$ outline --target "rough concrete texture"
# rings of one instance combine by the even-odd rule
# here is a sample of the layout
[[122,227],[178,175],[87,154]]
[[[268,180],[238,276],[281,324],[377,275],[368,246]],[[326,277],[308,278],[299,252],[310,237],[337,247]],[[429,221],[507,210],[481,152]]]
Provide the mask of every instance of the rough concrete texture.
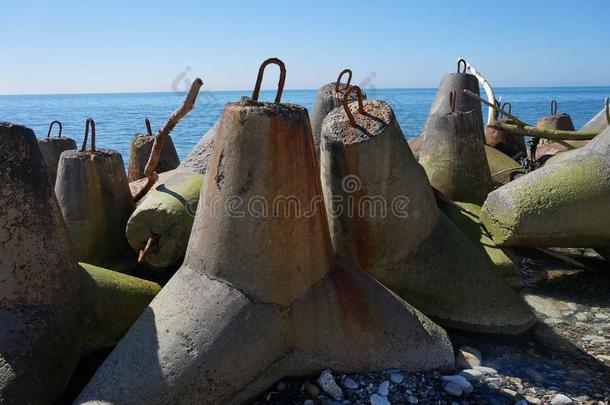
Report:
[[[565,130],[574,131],[575,129],[573,123],[569,114],[561,113],[540,118],[536,124],[536,128],[556,130]],[[540,159],[543,156],[550,155],[554,155],[560,152],[571,150],[567,146],[545,139],[540,139],[539,144],[536,150],[536,159]],[[583,141],[564,141],[568,144],[575,148],[579,148],[587,144],[587,140]]]
[[476,115],[472,112],[464,113],[449,113],[433,114],[429,116],[423,131],[423,144],[419,156],[419,162],[424,168],[432,186],[437,189],[450,199],[481,204],[485,199],[492,186],[491,174],[485,152],[483,130]]
[[596,130],[604,131],[609,125],[607,118],[606,119],[605,106],[591,119],[579,130],[585,131]]
[[59,207],[48,179],[36,138],[31,129],[8,123],[0,123],[0,180],[2,187],[0,194],[0,404],[35,404],[52,402],[65,385],[78,358],[83,341],[76,332],[82,327],[79,302],[79,271],[70,253],[70,247]]
[[[282,196],[295,196],[303,205],[318,202],[321,192],[315,162],[312,137],[306,110],[295,105],[262,103],[245,99],[227,105],[222,113],[209,172],[205,181],[184,265],[162,290],[99,369],[75,403],[175,403],[232,404],[243,403],[283,376],[313,374],[325,368],[349,372],[404,367],[409,370],[452,366],[452,348],[444,331],[367,275],[333,262],[323,204],[305,215],[272,209],[271,202]],[[226,211],[227,201],[238,201],[240,197],[244,205],[232,204]],[[246,209],[249,201],[258,201],[258,208]],[[262,209],[261,201],[269,201],[269,210]]]
[[[336,82],[332,82],[321,87],[318,91],[312,108],[311,117],[312,132],[314,139],[314,146],[316,158],[316,161],[319,162],[320,154],[320,144],[322,124],[325,117],[335,108],[342,106],[344,94],[349,85],[342,83],[339,84],[339,91],[335,92]],[[356,94],[352,92],[348,97],[350,102],[356,100]],[[366,95],[363,91],[362,98],[366,100]]]
[[73,139],[64,137],[47,137],[43,138],[38,138],[37,142],[43,159],[51,187],[54,187],[57,175],[57,170],[60,156],[63,151],[76,149],[76,144]]
[[491,193],[483,206],[481,217],[482,222],[492,235],[495,242],[501,245],[567,247],[610,247],[610,220],[608,214],[610,203],[610,130],[607,129],[582,148],[566,157],[527,174],[500,188]]
[[419,160],[419,156],[423,143],[423,137],[424,136],[420,135],[416,137],[408,140],[408,144],[416,160]]
[[79,263],[81,298],[78,305],[82,307],[87,321],[84,331],[84,351],[87,352],[102,349],[116,344],[160,290],[160,286],[155,283],[85,263]]
[[[466,89],[478,95],[479,95],[479,84],[478,79],[474,75],[466,73],[451,73],[443,76],[440,83],[434,100],[428,115],[437,114],[445,114],[450,112],[450,106],[449,99],[451,91],[455,91],[457,96],[456,103],[456,111],[465,113],[472,111],[482,129],[483,125],[481,103],[473,98],[466,95],[463,91]],[[483,133],[480,134],[483,138]]]
[[215,135],[218,129],[218,120],[198,142],[193,148],[185,160],[180,164],[179,169],[186,171],[193,172],[205,175],[209,166],[213,148]]
[[93,154],[76,150],[63,152],[60,159],[55,190],[68,231],[74,254],[79,261],[100,265],[108,265],[122,252],[129,247],[125,234],[125,228],[128,219],[135,207],[129,188],[121,156],[118,152],[108,149],[99,149]]
[[517,265],[519,258],[508,248],[501,248],[496,246],[487,230],[482,225],[479,218],[481,207],[475,204],[458,202],[450,203],[442,199],[437,200],[439,207],[452,222],[456,226],[460,229],[479,250],[487,255],[510,286],[514,288],[523,288],[523,283],[520,270]]
[[163,269],[181,264],[185,254],[199,199],[203,178],[201,174],[176,171],[156,184],[134,211],[127,223],[126,235],[131,246],[137,253],[145,247],[149,238],[154,234],[159,237],[145,257],[145,261],[152,266]]
[[365,114],[357,113],[357,102],[349,105],[359,127],[351,127],[344,111],[337,109],[330,113],[324,121],[322,133],[321,176],[333,246],[337,255],[346,261],[356,264],[417,308],[441,324],[466,330],[512,334],[523,332],[533,323],[533,316],[514,291],[508,286],[486,254],[475,247],[438,209],[432,189],[423,170],[413,156],[389,105],[379,100],[364,101]]
[[490,146],[485,145],[485,152],[490,170],[492,181],[494,188],[498,187],[511,181],[525,173],[525,169],[516,161],[500,151]]
[[511,158],[516,159],[526,156],[526,150],[525,137],[516,135],[487,126],[485,126],[484,131],[486,145],[488,145],[498,150],[507,155]]
[[[127,177],[129,182],[144,178],[145,177],[144,170],[148,161],[155,139],[155,135],[141,134],[135,134],[130,143],[130,148]],[[180,161],[173,142],[171,136],[167,136],[157,165],[155,171],[159,173],[165,172],[174,169],[179,166]]]

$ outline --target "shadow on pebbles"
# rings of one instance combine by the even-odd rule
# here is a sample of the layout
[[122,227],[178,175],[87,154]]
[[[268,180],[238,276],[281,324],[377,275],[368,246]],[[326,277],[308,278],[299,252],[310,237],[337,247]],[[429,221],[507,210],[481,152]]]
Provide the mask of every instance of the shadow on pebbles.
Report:
[[563,404],[608,404],[610,400],[610,264],[601,260],[583,255],[575,259],[556,252],[527,249],[518,253],[522,256],[521,267],[525,288],[520,292],[540,321],[531,331],[517,339],[449,331],[456,353],[456,369],[451,371],[435,371],[415,373],[406,373],[396,369],[373,373],[345,374],[326,369],[321,375],[307,378],[292,378],[281,380],[253,403],[258,404],[371,404],[376,405],[399,404]]

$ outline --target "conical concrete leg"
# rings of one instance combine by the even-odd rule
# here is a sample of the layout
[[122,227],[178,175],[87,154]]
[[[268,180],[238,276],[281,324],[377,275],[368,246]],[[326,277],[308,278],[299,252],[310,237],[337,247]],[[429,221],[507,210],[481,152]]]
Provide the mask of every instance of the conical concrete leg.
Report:
[[413,157],[389,105],[379,100],[364,101],[362,109],[355,102],[348,106],[357,126],[352,125],[343,109],[337,109],[330,113],[324,122],[322,135],[321,175],[333,245],[339,257],[356,264],[417,308],[441,324],[466,330],[512,334],[523,332],[534,322],[533,316],[519,297],[505,282],[487,255],[475,247],[438,209],[432,190],[424,172]]
[[[346,371],[373,370],[398,367],[415,370],[449,366],[453,363],[452,350],[445,332],[399,298],[366,275],[340,266],[333,261],[313,148],[313,140],[306,110],[299,106],[242,99],[239,103],[229,103],[223,112],[215,138],[212,160],[204,185],[184,264],[123,339],[78,398],[77,403],[185,403],[224,404],[243,403],[283,376],[313,373],[327,366]],[[293,201],[301,206],[288,206],[286,201]]]
[[606,129],[603,133],[597,136],[584,147],[520,178],[499,188],[490,194],[482,208],[481,220],[497,244],[511,246],[570,247],[610,247],[610,217],[607,212],[610,205],[610,130]]
[[31,129],[14,124],[0,123],[0,179],[2,186],[0,193],[0,403],[14,404],[51,402],[65,385],[79,356],[82,344],[81,336],[77,333],[82,326],[80,307],[76,304],[79,300],[79,273],[76,262],[72,259],[69,243],[59,207],[48,178],[34,133]]

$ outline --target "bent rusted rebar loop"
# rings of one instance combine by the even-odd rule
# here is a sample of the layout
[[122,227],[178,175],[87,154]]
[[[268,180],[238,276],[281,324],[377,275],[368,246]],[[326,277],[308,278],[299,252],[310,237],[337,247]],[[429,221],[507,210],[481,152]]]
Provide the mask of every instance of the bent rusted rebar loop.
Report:
[[193,109],[196,99],[203,82],[200,78],[196,78],[193,82],[189,91],[186,96],[185,100],[181,106],[171,113],[167,121],[159,131],[155,137],[149,158],[145,167],[144,173],[147,178],[147,182],[143,188],[132,197],[136,203],[150,190],[159,177],[155,170],[158,163],[166,140],[173,129],[184,116]]
[[352,78],[352,71],[349,69],[343,69],[345,70],[341,71],[336,81],[335,86],[335,91],[337,94],[340,90],[340,86],[342,77],[346,74],[348,74],[348,78],[346,84],[346,89],[349,89],[350,87],[351,82]]
[[455,113],[456,111],[456,107],[457,97],[456,92],[455,90],[451,90],[449,96],[450,111],[451,113]]
[[63,127],[61,122],[57,120],[55,120],[51,122],[48,130],[47,138],[49,138],[54,124],[58,124],[59,128],[59,132],[57,136],[57,137],[61,137]]
[[554,98],[553,100],[551,100],[550,106],[551,114],[549,115],[556,115],[557,113],[557,102]]
[[153,135],[150,120],[147,118],[145,118],[145,123],[148,135]]
[[88,137],[89,131],[89,127],[91,127],[91,147],[89,151],[91,155],[92,160],[96,151],[95,140],[95,123],[91,116],[86,119],[86,124],[83,143],[81,148],[81,152],[86,152],[86,148]]
[[252,100],[258,101],[261,86],[264,74],[265,68],[270,64],[276,64],[280,70],[280,74],[279,78],[277,91],[274,103],[280,103],[284,87],[286,75],[286,70],[285,65],[280,59],[276,58],[269,58],[263,62],[259,68],[257,78],[254,89],[252,95]]
[[[461,58],[459,58],[457,64],[457,73],[466,73],[467,69],[467,63],[465,59]],[[460,69],[461,64],[463,66],[463,70]]]
[[358,111],[361,115],[365,113],[362,97],[362,93],[361,89],[357,86],[350,86],[345,92],[343,98],[343,105],[344,109],[349,121],[350,126],[354,127],[358,127],[358,126],[350,110],[348,101],[349,99],[349,95],[353,92],[355,92],[357,96],[358,107]]

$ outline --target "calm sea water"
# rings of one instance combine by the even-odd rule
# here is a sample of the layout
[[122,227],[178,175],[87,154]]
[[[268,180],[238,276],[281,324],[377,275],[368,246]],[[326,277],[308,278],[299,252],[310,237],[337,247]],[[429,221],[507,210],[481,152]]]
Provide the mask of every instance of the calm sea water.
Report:
[[[21,95],[0,96],[0,120],[18,123],[32,128],[39,137],[46,136],[49,123],[53,120],[60,120],[64,127],[64,135],[74,138],[80,146],[83,138],[85,118],[92,115],[96,123],[96,144],[100,147],[106,147],[118,150],[127,163],[130,139],[136,132],[145,132],[144,118],[150,118],[154,132],[164,123],[171,111],[181,104],[185,95],[174,93],[122,93],[118,94]],[[604,97],[610,96],[610,87],[546,87],[542,88],[495,88],[496,96],[512,103],[512,112],[527,122],[534,123],[540,117],[549,114],[549,102],[554,98],[558,103],[558,111],[570,113],[577,129],[603,108]],[[250,91],[232,91],[212,92],[202,91],[192,112],[179,123],[171,135],[182,160],[191,149],[217,119],[225,103],[236,100],[243,95],[250,95]],[[421,130],[437,89],[367,89],[368,98],[378,98],[388,101],[394,110],[405,136],[411,138],[417,136]],[[281,101],[303,105],[310,110],[315,97],[316,90],[285,90]],[[272,100],[275,91],[262,91],[260,100]]]

